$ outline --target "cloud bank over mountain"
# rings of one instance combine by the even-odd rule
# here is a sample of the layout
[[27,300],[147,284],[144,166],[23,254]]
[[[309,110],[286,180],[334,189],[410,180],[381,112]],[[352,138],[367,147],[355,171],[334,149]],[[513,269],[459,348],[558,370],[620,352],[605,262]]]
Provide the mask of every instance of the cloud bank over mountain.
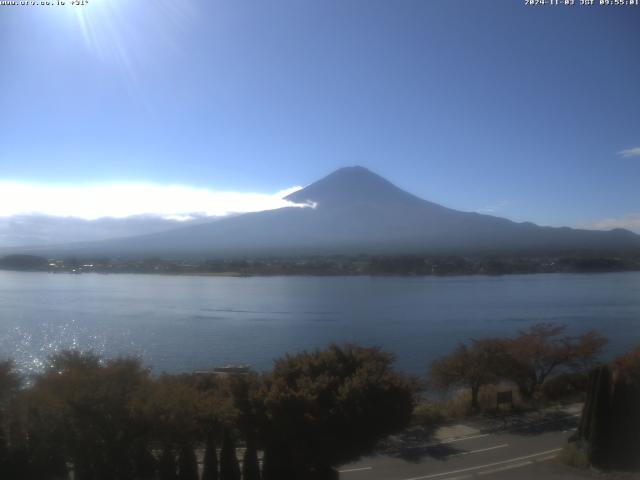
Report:
[[188,225],[195,225],[200,223],[213,221],[221,217],[214,217],[196,214],[190,215],[187,220],[181,220],[170,218],[165,218],[155,215],[139,215],[123,218],[116,218],[106,217],[93,220],[71,217],[62,217],[36,214],[34,215],[18,215],[7,217],[0,217],[0,248],[28,246],[39,246],[91,241],[106,240],[116,238],[156,233]]
[[245,192],[222,191],[178,185],[163,185],[148,183],[101,184],[78,186],[41,185],[13,182],[0,182],[0,198],[11,200],[0,203],[0,217],[35,214],[48,216],[71,217],[87,220],[93,220],[106,217],[115,218],[123,218],[140,215],[151,215],[168,219],[185,220],[202,216],[225,216],[231,214],[275,209],[295,205],[283,198],[302,188],[297,186],[269,194]]
[[131,183],[76,186],[50,186],[0,181],[0,198],[9,200],[0,203],[0,248],[11,247],[52,245],[75,242],[94,241],[156,233],[184,226],[214,221],[220,218],[243,213],[297,206],[284,198],[302,187],[292,187],[272,194],[222,191],[177,185]]
[[616,228],[623,228],[640,234],[640,213],[636,213],[634,214],[630,214],[619,217],[613,217],[600,220],[589,226],[591,228],[599,230],[608,230]]

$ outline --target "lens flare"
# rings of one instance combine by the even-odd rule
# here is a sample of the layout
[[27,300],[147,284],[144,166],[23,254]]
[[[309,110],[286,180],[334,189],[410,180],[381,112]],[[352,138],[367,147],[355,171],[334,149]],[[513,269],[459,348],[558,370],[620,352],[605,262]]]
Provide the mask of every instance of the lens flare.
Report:
[[101,61],[117,67],[131,80],[135,82],[137,77],[136,68],[150,58],[157,54],[158,48],[162,51],[167,49],[176,50],[180,45],[179,36],[186,31],[194,16],[193,3],[189,0],[174,1],[166,0],[156,0],[152,2],[129,0],[87,0],[84,5],[69,5],[66,10],[72,17],[72,22],[80,32],[85,47]]

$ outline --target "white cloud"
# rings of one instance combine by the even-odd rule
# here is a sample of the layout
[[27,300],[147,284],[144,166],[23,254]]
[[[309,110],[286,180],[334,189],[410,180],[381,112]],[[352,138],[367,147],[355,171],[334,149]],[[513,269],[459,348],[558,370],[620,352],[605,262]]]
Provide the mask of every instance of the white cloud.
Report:
[[220,191],[177,185],[139,184],[112,184],[77,186],[48,186],[14,182],[0,182],[0,217],[4,217],[22,214],[42,214],[56,216],[69,216],[91,220],[104,217],[123,218],[135,215],[151,214],[174,219],[187,219],[193,214],[212,216],[222,216],[230,214],[266,210],[296,205],[282,199],[302,187],[292,187],[272,194]]
[[477,210],[475,210],[479,213],[490,214],[498,212],[503,209],[510,204],[509,203],[508,201],[502,201],[495,204],[485,206]]
[[625,149],[619,152],[619,155],[626,158],[631,157],[640,157],[640,147],[635,147],[633,148]]
[[616,228],[624,228],[640,234],[640,213],[623,215],[622,217],[615,217],[603,219],[594,223],[589,227],[601,230],[608,230]]

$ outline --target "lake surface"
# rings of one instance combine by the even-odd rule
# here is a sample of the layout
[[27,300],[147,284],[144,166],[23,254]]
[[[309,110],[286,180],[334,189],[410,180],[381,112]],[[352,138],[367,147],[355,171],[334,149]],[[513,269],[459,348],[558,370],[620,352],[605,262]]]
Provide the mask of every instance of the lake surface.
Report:
[[611,340],[605,355],[609,356],[640,344],[640,272],[574,275],[570,274],[518,275],[495,277],[254,277],[242,278],[145,275],[55,274],[0,271],[0,357],[13,357],[24,371],[39,370],[49,354],[64,348],[90,349],[106,356],[125,354],[139,355],[155,371],[188,371],[233,363],[247,363],[259,370],[270,368],[273,359],[287,353],[324,346],[331,342],[353,341],[366,345],[379,345],[397,354],[399,368],[413,374],[424,374],[428,362],[450,351],[458,342],[489,335],[508,335],[539,321],[567,323],[571,333],[580,333],[596,327]]

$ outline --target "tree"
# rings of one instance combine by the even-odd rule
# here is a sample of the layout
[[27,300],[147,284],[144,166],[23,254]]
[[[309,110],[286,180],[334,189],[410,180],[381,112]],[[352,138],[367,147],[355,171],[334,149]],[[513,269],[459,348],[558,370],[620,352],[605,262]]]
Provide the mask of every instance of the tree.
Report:
[[21,384],[21,380],[20,376],[16,370],[13,361],[9,360],[0,361],[0,408],[4,408],[8,402],[18,391]]
[[8,425],[8,411],[9,407],[14,400],[18,392],[21,382],[20,376],[16,373],[12,360],[0,361],[0,471],[8,467],[10,460],[11,452],[7,433]]
[[15,369],[12,361],[8,360],[0,362],[0,475],[4,478],[29,478],[29,462],[25,436],[20,433],[17,427],[19,423],[17,418],[15,404],[17,400],[21,379]]
[[564,335],[567,326],[548,323],[540,323],[520,332],[519,336],[506,342],[508,358],[503,364],[502,375],[516,383],[523,398],[532,398],[534,394],[549,376],[561,369],[584,370],[594,365],[596,360],[607,340],[596,331],[590,331],[578,337],[572,337]]
[[262,476],[262,480],[296,480],[295,472],[293,472],[286,456],[275,448],[267,444],[264,451],[263,457]]
[[580,448],[584,450],[592,464],[601,468],[607,468],[637,470],[640,466],[638,455],[640,448],[640,379],[640,347],[633,351],[618,357],[611,367],[605,365],[592,370],[589,376],[589,387],[579,426],[574,440]]
[[224,431],[221,451],[220,456],[220,480],[240,480],[241,476],[238,461],[236,454],[236,449],[235,442],[228,428],[225,428]]
[[594,370],[592,384],[588,396],[587,402],[592,403],[588,406],[589,416],[583,427],[588,444],[587,454],[591,463],[597,466],[605,467],[609,456],[610,441],[611,389],[611,376],[609,368],[605,365]]
[[178,465],[178,480],[198,480],[198,468],[196,455],[194,449],[188,444],[183,444],[180,449]]
[[164,374],[150,382],[144,395],[139,395],[134,407],[135,411],[141,416],[145,418],[152,427],[152,435],[155,440],[179,451],[184,446],[192,445],[201,437],[201,427],[199,423],[199,419],[202,413],[202,396],[198,389],[193,385],[189,376]]
[[25,423],[24,427],[27,433],[27,445],[29,460],[29,474],[21,477],[32,480],[59,480],[68,478],[67,460],[68,456],[66,441],[67,436],[61,416],[62,409],[58,399],[50,397],[49,393],[33,388],[24,390],[19,400],[22,406]]
[[243,480],[260,480],[260,473],[258,460],[256,447],[254,439],[250,437],[247,441],[246,447],[243,459]]
[[273,371],[262,382],[260,397],[264,403],[264,415],[260,434],[265,450],[264,480],[296,478],[326,478],[333,476],[332,467],[352,460],[370,451],[380,439],[407,426],[411,417],[417,385],[414,380],[396,372],[391,368],[395,357],[376,348],[366,348],[353,345],[332,345],[325,350],[286,356],[276,361]]
[[148,383],[148,371],[142,368],[138,360],[123,358],[103,362],[94,355],[75,352],[63,352],[51,358],[50,366],[36,378],[29,397],[29,438],[37,441],[37,446],[30,442],[32,453],[43,460],[51,452],[60,452],[73,463],[76,479],[122,479],[132,477],[136,469],[135,459],[139,457],[139,448],[146,448],[148,425],[131,409],[132,401]]
[[441,388],[447,389],[455,386],[469,388],[471,393],[471,407],[473,411],[478,411],[480,407],[478,398],[480,389],[482,386],[496,382],[498,378],[497,373],[506,356],[504,341],[497,339],[487,339],[483,340],[472,340],[471,345],[459,344],[455,351],[451,354],[433,362],[430,368],[429,377],[433,384]]
[[637,348],[615,359],[613,366],[613,376],[614,388],[611,400],[611,420],[612,444],[610,461],[614,467],[636,471],[640,470],[640,458],[638,454],[640,450],[640,347]]
[[218,472],[218,460],[217,456],[215,439],[213,434],[209,433],[206,438],[202,480],[218,480],[219,477]]
[[640,345],[634,349],[624,354],[617,357],[614,361],[614,367],[618,377],[618,381],[626,383],[632,386],[640,387]]
[[32,255],[17,254],[13,255],[10,255],[0,258],[0,268],[12,270],[42,270],[47,268],[49,263],[46,258]]
[[157,463],[156,459],[151,452],[146,442],[140,442],[135,448],[135,452],[133,460],[135,476],[136,480],[153,480],[156,478],[157,468]]
[[243,467],[242,472],[243,480],[259,480],[260,476],[260,472],[258,460],[256,443],[258,422],[261,401],[259,397],[260,379],[255,373],[250,373],[245,375],[228,377],[225,383],[227,389],[232,400],[235,413],[234,423],[240,431],[244,437],[246,444],[245,452],[243,458]]
[[177,471],[177,467],[176,463],[175,454],[170,446],[165,445],[162,451],[159,461],[158,468],[158,472],[159,480],[178,480]]
[[0,472],[5,472],[9,469],[10,461],[10,452],[4,435],[0,431]]
[[8,409],[18,393],[21,383],[21,379],[19,375],[16,371],[12,361],[8,360],[4,361],[0,361],[0,451],[4,448],[8,448],[7,430],[8,426]]
[[153,425],[153,437],[168,448],[178,449],[179,478],[189,478],[195,469],[193,456],[194,446],[204,441],[206,449],[204,463],[203,480],[215,480],[219,479],[217,458],[215,443],[222,423],[233,424],[236,417],[229,394],[223,388],[222,382],[210,375],[191,375],[187,374],[175,375],[163,374],[151,383],[148,393],[142,397],[136,406]]

